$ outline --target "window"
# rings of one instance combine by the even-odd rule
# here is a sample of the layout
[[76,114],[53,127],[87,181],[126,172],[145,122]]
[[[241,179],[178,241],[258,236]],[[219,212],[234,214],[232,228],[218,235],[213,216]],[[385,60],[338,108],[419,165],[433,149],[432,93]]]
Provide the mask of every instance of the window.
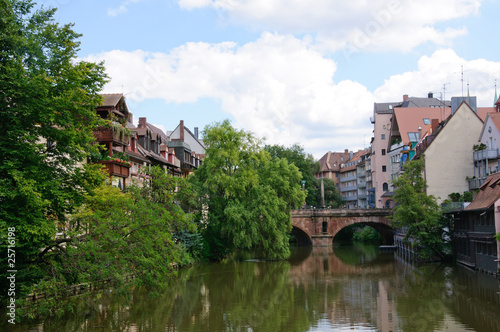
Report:
[[382,155],[386,155],[386,149],[382,149],[382,153],[381,151]]
[[417,132],[409,132],[408,134],[410,142],[418,142],[419,140],[419,133]]
[[383,191],[388,191],[388,183],[383,183]]
[[385,134],[381,134],[381,139],[384,140],[385,140]]
[[386,172],[386,165],[383,165],[382,168],[382,172]]
[[429,118],[424,118],[423,121],[425,125],[429,125],[431,122]]

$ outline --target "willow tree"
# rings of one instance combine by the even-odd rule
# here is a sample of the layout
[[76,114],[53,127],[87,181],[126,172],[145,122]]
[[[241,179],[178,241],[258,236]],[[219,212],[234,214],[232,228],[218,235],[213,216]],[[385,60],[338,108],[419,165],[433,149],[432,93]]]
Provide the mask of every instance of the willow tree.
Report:
[[71,24],[60,26],[52,20],[56,9],[34,9],[34,2],[26,0],[0,0],[0,109],[1,113],[0,130],[0,227],[2,238],[7,236],[6,228],[15,229],[16,247],[16,266],[18,282],[28,275],[28,266],[43,261],[41,248],[45,248],[55,237],[57,225],[64,222],[67,215],[83,202],[85,194],[102,180],[95,166],[81,164],[93,147],[92,129],[97,123],[98,119],[94,109],[100,102],[99,92],[106,81],[103,65],[76,60],[80,35],[73,31]]
[[212,258],[220,258],[237,249],[257,247],[264,249],[266,256],[273,259],[285,258],[289,255],[288,236],[291,230],[291,209],[301,206],[305,198],[300,186],[301,175],[297,167],[291,164],[285,159],[271,159],[269,153],[263,149],[259,141],[251,133],[235,129],[228,120],[205,127],[204,142],[206,146],[206,156],[201,166],[195,173],[193,181],[197,183],[200,198],[204,200],[203,205],[206,210],[203,221],[205,226],[204,235],[210,246]]

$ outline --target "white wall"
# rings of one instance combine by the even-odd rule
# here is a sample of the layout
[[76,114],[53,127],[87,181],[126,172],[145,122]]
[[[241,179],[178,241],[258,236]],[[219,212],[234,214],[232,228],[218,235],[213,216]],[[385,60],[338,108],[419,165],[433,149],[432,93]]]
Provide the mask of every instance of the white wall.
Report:
[[425,175],[428,187],[427,192],[428,195],[433,195],[437,198],[439,203],[448,198],[449,193],[457,192],[461,194],[465,191],[468,191],[468,184],[465,177],[472,175],[474,171],[473,158],[473,145],[477,145],[483,124],[481,120],[466,104],[462,104],[424,153],[425,157]]

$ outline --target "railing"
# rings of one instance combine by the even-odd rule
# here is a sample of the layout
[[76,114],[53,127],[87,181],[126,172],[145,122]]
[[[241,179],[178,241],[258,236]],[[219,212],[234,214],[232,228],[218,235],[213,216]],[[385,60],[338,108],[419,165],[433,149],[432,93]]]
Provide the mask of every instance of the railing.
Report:
[[465,209],[470,203],[468,202],[451,202],[449,203],[441,204],[442,209],[444,212],[461,211]]
[[477,161],[489,159],[495,159],[499,158],[499,154],[498,149],[484,149],[486,150],[482,150],[473,152],[473,155],[474,161]]
[[343,177],[340,178],[340,182],[345,182],[350,181],[357,180],[357,175],[351,175]]
[[173,148],[184,148],[190,151],[191,151],[191,148],[189,144],[185,142],[181,141],[173,140],[168,142],[168,147]]
[[115,131],[111,128],[109,128],[99,127],[98,129],[93,132],[96,139],[99,143],[107,143],[111,142],[116,144],[119,145],[128,145],[129,143],[130,135],[124,132]]
[[479,189],[481,187],[485,180],[485,178],[481,178],[477,179],[473,179],[469,180],[468,179],[469,191],[472,190]]
[[348,186],[346,187],[342,187],[340,188],[340,192],[355,191],[357,191],[357,186]]
[[399,148],[403,146],[403,142],[402,141],[392,144],[389,151],[394,151],[394,150]]
[[107,171],[110,175],[127,178],[128,176],[129,178],[130,170],[130,164],[125,164],[121,162],[114,160],[107,160],[99,162],[104,165]]

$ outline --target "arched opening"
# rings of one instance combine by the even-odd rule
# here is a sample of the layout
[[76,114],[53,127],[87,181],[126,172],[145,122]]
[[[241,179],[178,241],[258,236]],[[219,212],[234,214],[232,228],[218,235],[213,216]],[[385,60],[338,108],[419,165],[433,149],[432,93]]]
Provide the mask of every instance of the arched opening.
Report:
[[307,236],[309,235],[299,228],[298,228],[294,226],[293,225],[291,234],[293,238],[290,242],[294,243],[298,246],[307,246],[312,245],[311,237]]
[[372,243],[382,245],[392,245],[394,242],[394,231],[390,226],[375,222],[363,222],[349,225],[341,229],[333,238],[333,243],[342,244],[355,242],[353,241]]

